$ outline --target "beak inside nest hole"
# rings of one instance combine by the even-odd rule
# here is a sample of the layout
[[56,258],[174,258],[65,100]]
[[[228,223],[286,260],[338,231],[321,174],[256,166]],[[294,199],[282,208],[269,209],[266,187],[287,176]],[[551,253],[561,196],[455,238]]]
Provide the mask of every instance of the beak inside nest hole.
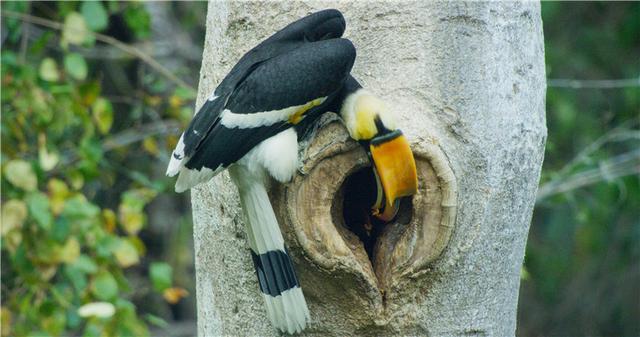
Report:
[[398,226],[403,227],[410,222],[412,214],[412,202],[411,198],[401,198],[398,214],[391,221],[386,222],[372,215],[372,206],[375,202],[377,193],[375,178],[371,166],[359,168],[348,176],[339,190],[341,191],[340,196],[337,201],[341,201],[342,219],[341,223],[351,232],[359,238],[372,264],[375,265],[376,255],[376,247],[380,245],[379,240],[389,236],[383,234]]

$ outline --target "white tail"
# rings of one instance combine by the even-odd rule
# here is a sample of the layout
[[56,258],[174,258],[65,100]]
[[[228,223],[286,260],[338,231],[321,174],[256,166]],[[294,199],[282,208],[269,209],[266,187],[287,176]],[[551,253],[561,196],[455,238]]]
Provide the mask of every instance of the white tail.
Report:
[[229,171],[239,190],[241,204],[247,218],[246,231],[259,283],[265,302],[268,316],[274,326],[280,330],[291,334],[299,332],[304,329],[309,318],[309,313],[306,302],[300,287],[290,258],[284,246],[284,241],[275,215],[267,194],[262,174],[255,174],[242,165],[233,165]]

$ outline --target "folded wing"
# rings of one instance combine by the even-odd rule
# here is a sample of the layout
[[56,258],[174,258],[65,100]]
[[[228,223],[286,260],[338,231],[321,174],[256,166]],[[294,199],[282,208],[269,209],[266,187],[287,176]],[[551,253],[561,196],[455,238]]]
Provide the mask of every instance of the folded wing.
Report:
[[264,62],[280,55],[285,54],[307,43],[341,37],[345,28],[345,21],[340,11],[329,9],[312,14],[292,23],[265,40],[245,54],[224,79],[194,117],[187,129],[180,138],[175,150],[173,151],[167,171],[167,175],[172,176],[178,173],[187,158],[197,151],[203,139],[217,122],[226,104],[228,98],[245,78],[260,66]]
[[218,119],[203,137],[201,144],[192,155],[184,161],[176,187],[178,191],[185,190],[199,183],[206,181],[222,170],[241,158],[254,147],[264,140],[302,121],[310,113],[317,114],[327,107],[329,102],[340,90],[352,67],[355,57],[355,49],[350,41],[345,39],[332,39],[308,43],[303,46],[264,62],[247,76],[227,98],[226,103]]

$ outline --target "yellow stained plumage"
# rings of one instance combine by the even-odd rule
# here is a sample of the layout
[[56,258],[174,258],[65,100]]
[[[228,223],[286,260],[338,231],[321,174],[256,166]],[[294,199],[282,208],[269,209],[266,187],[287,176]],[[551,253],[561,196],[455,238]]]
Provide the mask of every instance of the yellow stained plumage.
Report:
[[325,98],[319,98],[309,102],[304,105],[303,105],[293,114],[289,117],[289,122],[294,125],[299,123],[304,118],[304,114],[309,110],[314,107],[319,105],[323,102]]
[[364,95],[357,98],[356,107],[356,126],[354,132],[353,138],[358,139],[371,139],[377,135],[378,131],[375,122],[376,117],[384,105],[382,101],[373,96]]

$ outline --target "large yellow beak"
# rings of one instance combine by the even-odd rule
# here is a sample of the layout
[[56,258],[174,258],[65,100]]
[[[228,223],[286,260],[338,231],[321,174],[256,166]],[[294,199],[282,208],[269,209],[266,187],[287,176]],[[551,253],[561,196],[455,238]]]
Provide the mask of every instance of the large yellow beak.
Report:
[[417,181],[416,164],[408,142],[400,130],[396,130],[388,134],[372,139],[370,143],[370,150],[375,169],[374,170],[378,186],[378,197],[372,209],[374,216],[384,221],[389,221],[393,219],[398,211],[399,203],[399,198],[416,194],[418,185]]

